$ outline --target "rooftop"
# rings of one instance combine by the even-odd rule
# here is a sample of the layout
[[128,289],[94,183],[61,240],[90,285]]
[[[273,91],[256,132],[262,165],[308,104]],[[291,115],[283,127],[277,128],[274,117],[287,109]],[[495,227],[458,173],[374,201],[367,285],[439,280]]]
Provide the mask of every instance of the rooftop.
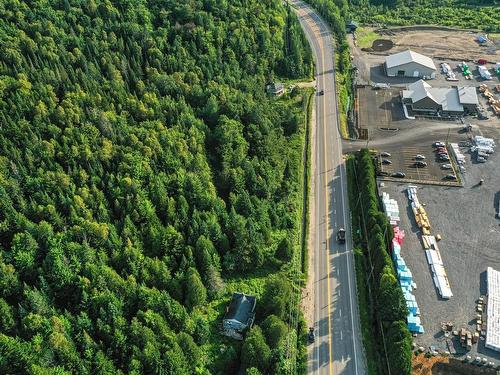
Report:
[[485,346],[496,351],[500,351],[500,272],[488,266],[487,271],[487,286],[488,290],[487,311],[487,324],[486,341]]
[[256,297],[247,295],[242,293],[233,293],[232,299],[223,320],[234,320],[241,323],[246,324],[253,316],[253,312],[255,308],[256,302]]
[[386,65],[388,69],[394,67],[413,62],[422,65],[431,69],[436,70],[434,63],[431,58],[428,57],[410,50],[407,50],[402,52],[391,55],[386,57]]

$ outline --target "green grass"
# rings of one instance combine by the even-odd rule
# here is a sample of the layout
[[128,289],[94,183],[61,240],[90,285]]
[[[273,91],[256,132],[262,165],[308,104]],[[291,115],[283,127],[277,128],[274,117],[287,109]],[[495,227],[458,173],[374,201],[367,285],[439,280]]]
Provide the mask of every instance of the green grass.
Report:
[[360,48],[370,48],[375,40],[380,38],[380,35],[373,31],[365,28],[359,27],[356,32],[356,37],[357,43]]

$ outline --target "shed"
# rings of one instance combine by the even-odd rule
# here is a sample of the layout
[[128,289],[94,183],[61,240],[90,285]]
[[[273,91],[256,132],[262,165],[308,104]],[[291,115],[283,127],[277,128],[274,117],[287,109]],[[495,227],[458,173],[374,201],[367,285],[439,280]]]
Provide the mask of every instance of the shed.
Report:
[[346,23],[346,31],[349,32],[353,32],[357,30],[358,26],[358,25],[355,21],[351,20],[350,21]]
[[391,77],[399,76],[421,78],[435,78],[436,68],[432,59],[428,57],[410,50],[407,50],[402,52],[387,56],[384,64],[385,68],[386,74]]

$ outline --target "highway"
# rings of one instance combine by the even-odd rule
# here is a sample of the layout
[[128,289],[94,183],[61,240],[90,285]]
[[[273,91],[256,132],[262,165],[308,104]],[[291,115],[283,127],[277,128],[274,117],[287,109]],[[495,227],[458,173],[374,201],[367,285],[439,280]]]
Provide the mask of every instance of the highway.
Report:
[[[309,276],[314,278],[314,322],[308,322],[315,330],[316,339],[314,343],[309,345],[308,358],[308,374],[324,374],[361,375],[366,373],[366,368],[362,345],[357,300],[350,225],[350,213],[348,205],[346,172],[342,154],[342,141],[339,133],[334,70],[334,52],[333,37],[325,23],[307,4],[298,0],[291,0],[310,45],[315,59],[317,92],[323,90],[325,94],[316,96],[315,117],[316,121],[312,139],[314,192],[313,200],[314,220],[310,220],[314,228],[314,263]],[[339,227],[346,228],[346,244],[337,244],[335,237]]]

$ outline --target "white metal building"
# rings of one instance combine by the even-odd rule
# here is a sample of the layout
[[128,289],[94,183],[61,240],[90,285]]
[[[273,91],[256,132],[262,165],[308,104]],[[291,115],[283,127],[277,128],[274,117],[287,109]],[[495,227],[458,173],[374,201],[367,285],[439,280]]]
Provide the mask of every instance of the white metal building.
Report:
[[421,78],[435,78],[436,68],[432,59],[428,57],[410,50],[409,50],[387,56],[385,62],[386,75],[393,77],[397,76]]

